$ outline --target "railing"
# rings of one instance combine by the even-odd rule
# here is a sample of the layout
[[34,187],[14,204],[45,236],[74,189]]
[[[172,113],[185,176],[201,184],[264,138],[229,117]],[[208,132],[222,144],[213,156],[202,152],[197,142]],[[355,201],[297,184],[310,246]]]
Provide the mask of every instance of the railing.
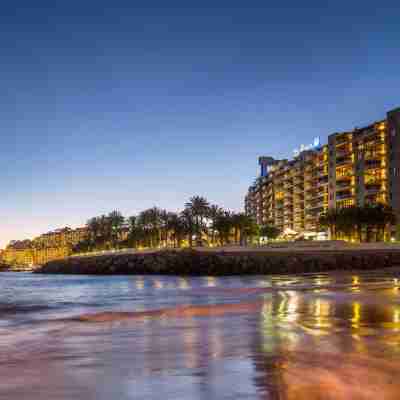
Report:
[[378,194],[381,190],[381,186],[379,185],[380,186],[371,187],[367,188],[366,186],[366,194],[369,195]]
[[[122,249],[119,249],[103,250],[87,252],[77,253],[71,255],[66,258],[70,258],[79,257],[94,256],[98,255],[117,254],[132,253],[140,251],[145,251],[143,250],[136,249],[130,248],[126,248]],[[151,250],[154,251],[154,249]]]
[[353,162],[351,158],[347,158],[343,159],[336,159],[336,166],[341,166],[346,165],[354,163]]
[[344,193],[338,194],[336,195],[336,199],[339,200],[349,199],[353,197],[352,193],[350,192],[348,193]]
[[382,167],[382,163],[381,160],[375,161],[377,160],[367,160],[365,163],[365,169],[377,169]]

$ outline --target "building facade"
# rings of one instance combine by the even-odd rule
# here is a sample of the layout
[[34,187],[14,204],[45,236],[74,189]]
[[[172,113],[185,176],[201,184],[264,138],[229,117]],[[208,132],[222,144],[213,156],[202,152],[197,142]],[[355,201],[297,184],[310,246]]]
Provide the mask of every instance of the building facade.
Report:
[[253,216],[259,225],[275,225],[282,233],[302,234],[314,236],[321,230],[318,225],[319,216],[331,208],[340,208],[354,205],[379,204],[390,205],[394,210],[400,222],[400,108],[387,112],[387,118],[364,127],[345,132],[335,133],[329,136],[327,144],[321,145],[318,140],[308,147],[301,147],[292,160],[276,160],[271,157],[260,157],[259,162],[261,169],[260,175],[249,189],[245,199],[245,210],[247,214]]
[[6,264],[18,266],[30,266],[41,265],[52,260],[64,258],[70,255],[73,246],[86,238],[87,230],[86,228],[71,229],[67,227],[60,229],[41,235],[33,240],[13,241],[9,244],[1,254],[1,258]]

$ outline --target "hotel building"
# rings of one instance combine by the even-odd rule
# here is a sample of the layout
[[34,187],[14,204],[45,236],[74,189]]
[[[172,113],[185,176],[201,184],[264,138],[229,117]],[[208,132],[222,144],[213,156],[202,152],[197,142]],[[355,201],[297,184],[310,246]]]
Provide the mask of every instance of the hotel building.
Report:
[[87,237],[87,228],[83,228],[71,229],[67,227],[46,233],[39,236],[32,240],[12,241],[1,254],[1,260],[6,264],[19,266],[24,265],[41,265],[52,260],[64,258],[70,255],[72,247]]
[[336,208],[379,203],[392,206],[400,222],[400,107],[387,113],[386,119],[375,122],[363,128],[356,128],[351,131],[331,134],[328,138],[328,144],[321,145],[317,139],[311,146],[302,146],[291,160],[276,160],[271,157],[259,157],[259,164],[262,172],[249,189],[245,201],[245,210],[247,214],[253,216],[259,225],[275,225],[282,233],[302,234],[315,237],[320,230],[318,224],[319,216],[330,208]]

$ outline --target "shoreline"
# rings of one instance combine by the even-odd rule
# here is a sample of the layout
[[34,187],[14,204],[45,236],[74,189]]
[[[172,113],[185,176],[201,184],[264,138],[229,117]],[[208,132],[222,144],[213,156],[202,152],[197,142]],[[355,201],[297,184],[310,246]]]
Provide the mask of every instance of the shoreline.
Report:
[[326,272],[377,270],[400,266],[400,248],[373,249],[357,248],[330,249],[326,248],[305,249],[299,248],[289,250],[285,249],[225,249],[203,249],[161,250],[142,252],[113,253],[90,256],[72,257],[65,259],[52,261],[38,268],[34,273],[49,274],[120,275],[167,275],[190,276],[225,276],[248,275],[298,274]]

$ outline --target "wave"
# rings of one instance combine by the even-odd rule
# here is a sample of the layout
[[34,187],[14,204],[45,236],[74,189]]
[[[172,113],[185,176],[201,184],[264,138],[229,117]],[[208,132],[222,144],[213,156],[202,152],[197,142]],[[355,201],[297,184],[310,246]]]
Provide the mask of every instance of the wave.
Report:
[[259,311],[263,304],[262,300],[248,303],[228,304],[204,305],[199,306],[191,305],[162,309],[139,312],[112,312],[114,311],[91,314],[85,314],[71,319],[71,320],[81,322],[109,322],[125,320],[141,320],[151,318],[185,318],[219,316],[230,314],[240,314],[255,313]]
[[45,311],[51,309],[51,307],[47,305],[27,304],[18,304],[2,303],[4,304],[0,304],[0,317],[5,316],[20,314],[24,314],[28,313]]

